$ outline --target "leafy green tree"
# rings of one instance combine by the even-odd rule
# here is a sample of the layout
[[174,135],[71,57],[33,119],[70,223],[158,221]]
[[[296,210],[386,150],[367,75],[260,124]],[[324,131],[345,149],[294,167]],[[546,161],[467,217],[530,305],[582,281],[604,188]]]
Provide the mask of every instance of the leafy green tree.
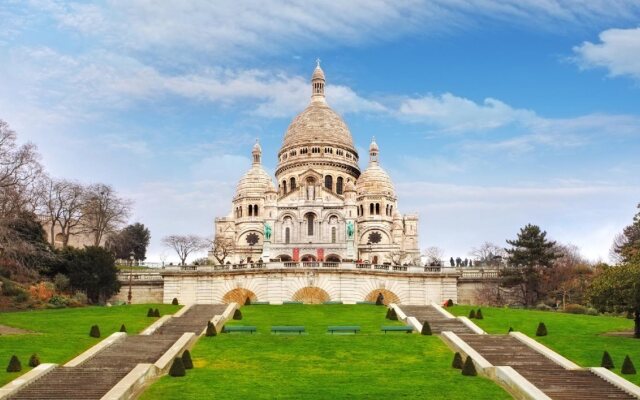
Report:
[[640,263],[630,263],[617,266],[602,266],[588,289],[588,297],[592,305],[601,312],[632,312],[634,315],[634,338],[640,338]]
[[103,303],[120,289],[120,283],[117,278],[117,269],[115,266],[115,260],[112,254],[103,248],[93,246],[78,250],[69,250],[65,253],[67,257],[67,265],[70,281],[73,288],[79,290],[86,292],[87,298],[93,303]]
[[[640,263],[640,211],[634,216],[632,224],[624,228],[622,233],[615,238],[612,250],[613,255],[622,263]],[[636,207],[640,210],[640,204]]]
[[110,236],[106,243],[106,247],[111,251],[117,259],[128,260],[133,251],[135,261],[142,261],[146,259],[146,253],[151,237],[149,229],[144,226],[146,225],[139,223],[136,223],[129,225],[120,231]]
[[515,288],[523,304],[528,306],[535,305],[537,301],[544,297],[543,278],[546,269],[551,267],[557,256],[553,249],[556,243],[546,238],[547,233],[535,225],[528,224],[521,229],[516,240],[506,240],[512,248],[505,249],[508,255],[510,267],[505,269],[501,272],[501,286],[509,288]]

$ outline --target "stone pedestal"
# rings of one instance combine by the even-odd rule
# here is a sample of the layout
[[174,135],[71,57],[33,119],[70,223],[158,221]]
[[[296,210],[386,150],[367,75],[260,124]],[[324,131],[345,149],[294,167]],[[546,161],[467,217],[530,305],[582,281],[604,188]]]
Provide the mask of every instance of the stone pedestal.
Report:
[[355,249],[354,240],[353,239],[349,239],[347,240],[346,257],[347,259],[354,260],[356,259],[356,253]]
[[270,260],[271,256],[271,252],[270,245],[271,245],[270,240],[265,240],[263,243],[263,248],[261,258],[264,263],[268,263]]

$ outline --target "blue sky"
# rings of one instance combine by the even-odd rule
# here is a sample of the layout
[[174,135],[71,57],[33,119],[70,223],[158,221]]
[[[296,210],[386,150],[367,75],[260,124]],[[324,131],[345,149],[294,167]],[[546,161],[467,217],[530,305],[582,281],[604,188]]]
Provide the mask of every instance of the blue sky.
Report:
[[419,212],[421,247],[440,246],[448,255],[464,257],[484,240],[502,244],[528,222],[540,225],[554,240],[577,245],[586,257],[606,260],[613,236],[632,220],[640,195],[640,6],[637,1],[422,1],[357,0],[348,2],[124,1],[78,2],[47,0],[20,1],[4,0],[0,5],[0,117],[9,123],[22,140],[35,142],[51,175],[87,182],[106,182],[135,201],[134,219],[149,226],[153,235],[149,259],[158,260],[163,251],[161,237],[175,232],[212,236],[214,217],[229,214],[236,182],[250,165],[250,148],[256,137],[262,141],[266,169],[273,171],[280,142],[291,118],[305,107],[310,93],[308,81],[318,56],[326,73],[328,102],[346,119],[361,154],[361,168],[366,167],[368,142],[374,135],[381,149],[381,161],[395,182],[401,212]]

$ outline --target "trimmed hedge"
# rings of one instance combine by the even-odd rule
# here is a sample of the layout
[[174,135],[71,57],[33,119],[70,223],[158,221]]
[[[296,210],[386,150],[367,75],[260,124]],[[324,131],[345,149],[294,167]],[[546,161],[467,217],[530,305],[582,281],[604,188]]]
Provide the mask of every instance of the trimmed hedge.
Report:
[[452,307],[454,304],[453,300],[452,299],[448,299],[446,303],[447,308],[448,307]]
[[537,328],[536,332],[536,336],[547,336],[548,332],[547,331],[546,325],[542,322],[540,322]]
[[99,338],[101,335],[100,330],[98,325],[93,325],[90,329],[89,337]]
[[32,354],[28,362],[28,365],[31,367],[37,367],[41,363],[39,358],[37,354],[35,353],[33,354]]
[[189,350],[185,350],[182,355],[182,361],[185,369],[193,369],[193,364],[191,356]]
[[621,372],[623,374],[636,374],[636,370],[629,356],[630,355],[626,355],[622,365]]
[[452,363],[452,368],[458,369],[462,369],[464,364],[462,358],[461,354],[458,352],[457,351],[454,355],[454,357]]
[[207,324],[207,328],[205,334],[205,336],[211,337],[213,336],[217,336],[217,332],[215,327],[213,323],[210,320]]
[[609,369],[611,369],[615,368],[614,363],[611,356],[610,355],[607,351],[604,351],[601,362],[601,367]]
[[475,310],[471,309],[473,310],[470,310],[468,318],[471,319],[472,319],[476,318],[476,314]]
[[247,297],[244,304],[246,306],[251,305],[251,301],[250,297]]
[[476,314],[475,318],[481,320],[483,319],[482,309],[478,309],[476,313]]
[[127,331],[126,327],[123,323],[120,328],[119,332],[123,332],[126,333]]
[[476,376],[477,372],[475,366],[471,357],[467,357],[463,366],[462,371],[462,375],[467,376]]
[[390,320],[398,320],[397,314],[394,308],[389,308],[387,312],[386,318]]
[[234,311],[233,320],[242,320],[243,316],[239,308]]
[[175,305],[179,305],[178,299],[177,298],[173,298],[172,303],[170,304]]
[[421,332],[422,335],[432,335],[432,331],[428,322],[428,321],[424,320]]
[[186,375],[186,372],[184,364],[182,358],[178,357],[177,356],[174,360],[172,365],[169,371],[169,375],[173,377],[182,377]]
[[151,308],[149,308],[147,313],[147,317],[154,317],[154,310]]
[[159,317],[161,316],[158,308],[156,308],[153,312],[153,316],[155,317]]
[[22,369],[20,361],[16,355],[12,355],[12,356],[8,365],[6,369],[7,372],[18,372]]

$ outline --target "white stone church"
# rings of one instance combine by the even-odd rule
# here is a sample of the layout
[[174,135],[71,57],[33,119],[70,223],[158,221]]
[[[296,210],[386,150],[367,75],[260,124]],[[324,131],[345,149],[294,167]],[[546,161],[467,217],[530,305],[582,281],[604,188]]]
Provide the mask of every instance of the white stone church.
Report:
[[[262,165],[262,150],[258,142],[252,147],[253,165],[238,183],[230,214],[215,220],[215,237],[224,239],[232,250],[223,262],[233,264],[284,261],[323,262],[355,262],[375,264],[414,264],[419,258],[417,215],[400,214],[392,180],[379,163],[379,148],[374,139],[370,144],[368,166],[361,172],[357,153],[349,129],[343,120],[328,104],[325,97],[325,74],[318,64],[311,78],[311,99],[307,108],[294,118],[286,132],[278,156],[278,162],[275,174],[277,186]],[[210,260],[217,262],[211,251]]]

